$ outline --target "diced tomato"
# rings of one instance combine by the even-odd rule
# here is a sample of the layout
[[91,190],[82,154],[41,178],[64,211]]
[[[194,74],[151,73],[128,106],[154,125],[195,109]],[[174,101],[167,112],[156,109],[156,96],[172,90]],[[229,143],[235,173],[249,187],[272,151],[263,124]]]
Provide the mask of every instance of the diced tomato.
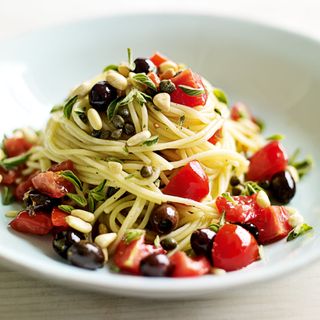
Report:
[[56,172],[69,170],[74,171],[74,163],[70,160],[66,160],[62,162],[53,165],[47,170],[50,171]]
[[257,213],[260,208],[256,202],[256,194],[251,196],[236,196],[232,197],[234,202],[227,200],[224,196],[219,196],[216,200],[216,205],[220,214],[225,213],[225,217],[226,221],[233,223],[245,223],[256,217]]
[[259,181],[268,180],[275,174],[282,171],[287,167],[288,159],[287,155],[283,147],[279,141],[271,141],[261,149],[254,154],[250,159],[250,163],[246,178],[250,181]]
[[210,269],[210,263],[206,257],[202,256],[197,257],[193,258],[188,257],[185,252],[179,251],[170,257],[171,263],[173,267],[172,277],[191,277],[200,276],[208,273]]
[[58,173],[50,171],[46,171],[48,172],[43,172],[39,173],[34,177],[32,178],[32,182],[36,190],[53,198],[60,198],[62,197],[73,190],[73,185],[68,181],[59,175]]
[[213,144],[215,145],[218,142],[223,138],[223,132],[222,128],[221,128],[217,130],[211,138],[210,137],[208,141]]
[[176,175],[172,178],[168,184],[162,191],[164,193],[170,195],[191,199],[197,201],[201,201],[209,192],[209,185],[208,178],[206,174],[198,161],[192,161],[186,165],[178,171]]
[[28,178],[17,185],[14,191],[14,193],[16,200],[21,201],[22,201],[25,193],[34,187],[32,182],[32,178],[36,176],[38,173],[39,172],[35,172],[27,177]]
[[16,170],[5,170],[4,168],[0,167],[0,175],[2,176],[1,185],[10,185],[14,183],[16,179],[20,176],[20,172]]
[[[170,80],[175,84],[176,88],[171,94],[171,101],[177,103],[191,107],[202,106],[206,104],[207,98],[207,92],[204,86],[200,76],[197,74],[192,72],[191,69],[187,69],[178,74]],[[178,85],[184,85],[196,89],[200,89],[204,91],[204,93],[197,95],[189,95],[182,90]]]
[[236,103],[231,107],[230,113],[230,116],[232,120],[237,121],[242,118],[251,119],[252,121],[253,117],[247,106],[240,102]]
[[24,138],[23,137],[19,138],[15,137],[13,137],[4,140],[4,148],[6,153],[8,157],[12,157],[17,156],[24,153],[30,149],[33,145]]
[[155,85],[157,87],[158,87],[160,83],[160,79],[156,73],[152,72],[149,72],[151,73],[147,73],[149,74],[147,75]]
[[55,227],[59,227],[68,228],[68,225],[65,219],[69,214],[63,211],[56,207],[53,209],[51,213],[51,221],[53,226]]
[[139,239],[131,241],[128,245],[123,239],[119,244],[114,255],[114,262],[119,268],[122,271],[137,275],[140,274],[140,264],[141,260],[151,254],[156,253],[165,253],[161,246],[159,249],[152,245],[144,244],[144,236],[141,236]]
[[15,219],[11,221],[9,225],[16,231],[24,233],[27,233],[39,235],[45,235],[49,233],[51,231],[52,227],[50,216],[44,213],[38,212],[34,215],[29,215],[27,211],[23,211],[19,213],[19,214]]
[[279,206],[272,206],[265,208],[261,208],[258,215],[249,221],[253,224],[258,228],[259,232],[258,241],[262,244],[266,244],[274,242],[283,238],[287,236],[292,229],[288,221],[289,216],[287,211],[285,207]]
[[164,62],[168,60],[167,58],[160,53],[159,52],[155,52],[157,53],[153,53],[155,54],[149,58],[154,64],[158,67]]
[[220,268],[229,271],[237,270],[245,267],[255,261],[259,259],[259,250],[258,245],[254,237],[246,230],[240,226],[232,224],[224,224],[217,233],[214,239],[212,251],[212,255],[213,263],[214,267]]

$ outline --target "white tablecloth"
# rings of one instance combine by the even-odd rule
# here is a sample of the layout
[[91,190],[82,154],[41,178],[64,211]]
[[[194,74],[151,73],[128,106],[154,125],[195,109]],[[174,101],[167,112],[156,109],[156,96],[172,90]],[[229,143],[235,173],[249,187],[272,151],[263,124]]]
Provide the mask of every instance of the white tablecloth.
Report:
[[[22,272],[11,271],[8,267],[0,267],[0,319],[150,319],[222,319],[229,320],[256,319],[261,320],[279,319],[283,320],[306,319],[320,319],[320,261],[306,269],[270,282],[242,288],[213,297],[208,297],[198,301],[149,301],[116,297],[60,287],[52,282],[31,278]],[[29,0],[0,0],[0,40],[42,27],[68,21],[127,11],[139,12],[140,8],[146,11],[170,11],[174,10],[209,11],[221,14],[248,18],[283,27],[320,39],[320,2],[316,0],[277,0],[255,0],[191,1],[187,0],[133,1],[119,0],[115,1],[99,0],[57,0],[53,1]]]

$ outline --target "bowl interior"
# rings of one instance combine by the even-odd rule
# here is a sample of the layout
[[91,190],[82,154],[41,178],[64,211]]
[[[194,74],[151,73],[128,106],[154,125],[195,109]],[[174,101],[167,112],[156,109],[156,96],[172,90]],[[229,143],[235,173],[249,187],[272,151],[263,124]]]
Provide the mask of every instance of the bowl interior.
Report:
[[[297,148],[301,148],[303,154],[312,154],[315,162],[319,164],[319,148],[320,132],[318,127],[320,92],[320,47],[318,43],[306,38],[261,25],[222,17],[189,15],[149,15],[135,16],[117,16],[75,23],[44,30],[0,44],[0,88],[1,106],[0,129],[2,134],[21,126],[43,127],[52,106],[62,100],[73,86],[100,72],[106,65],[126,60],[126,48],[131,47],[134,57],[151,55],[155,51],[159,51],[176,61],[185,63],[216,86],[223,88],[228,95],[231,103],[238,101],[245,102],[257,117],[264,119],[267,126],[266,134],[281,133],[286,136],[285,144],[290,154]],[[306,221],[314,227],[314,233],[289,243],[281,242],[265,247],[265,259],[243,270],[230,273],[222,277],[207,276],[196,280],[150,279],[110,274],[107,269],[92,272],[71,267],[61,262],[51,248],[50,239],[19,235],[7,229],[8,219],[0,214],[0,255],[4,260],[43,276],[48,276],[62,282],[120,294],[154,297],[176,297],[193,296],[209,292],[216,293],[223,289],[279,275],[314,260],[319,254],[317,249],[320,243],[318,232],[320,226],[318,192],[319,170],[316,166],[311,174],[299,183],[297,195],[292,203],[305,217]],[[2,214],[9,208],[0,206]]]

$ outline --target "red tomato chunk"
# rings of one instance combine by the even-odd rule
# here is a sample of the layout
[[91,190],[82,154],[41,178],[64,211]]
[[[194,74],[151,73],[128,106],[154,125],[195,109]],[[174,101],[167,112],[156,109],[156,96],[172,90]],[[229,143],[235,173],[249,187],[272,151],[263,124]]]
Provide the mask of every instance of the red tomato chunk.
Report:
[[223,132],[222,128],[221,128],[217,130],[211,138],[210,137],[208,141],[213,144],[215,145],[218,142],[223,138]]
[[24,138],[20,138],[12,137],[14,138],[9,138],[4,140],[4,149],[8,157],[12,157],[17,156],[26,152],[30,149],[33,145]]
[[74,163],[70,160],[66,160],[62,162],[53,165],[47,170],[50,171],[56,172],[69,170],[74,171]]
[[63,211],[56,207],[52,209],[51,218],[52,224],[55,228],[56,227],[68,228],[68,225],[65,219],[69,214]]
[[159,67],[162,63],[167,61],[168,59],[160,53],[158,52],[156,52],[151,58],[150,56],[150,60],[154,63],[155,66]]

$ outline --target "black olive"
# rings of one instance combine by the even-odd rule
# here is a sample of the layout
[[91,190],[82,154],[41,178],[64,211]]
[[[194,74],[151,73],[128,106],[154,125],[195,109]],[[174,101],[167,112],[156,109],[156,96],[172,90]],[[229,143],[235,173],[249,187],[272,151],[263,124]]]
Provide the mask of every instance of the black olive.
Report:
[[250,223],[235,223],[238,225],[242,227],[248,231],[248,232],[252,234],[254,238],[258,241],[259,235],[259,231],[258,229],[254,224]]
[[66,259],[67,259],[67,252],[70,246],[80,241],[80,240],[84,240],[85,238],[83,234],[75,230],[68,230],[64,231],[61,231],[55,234],[52,244],[55,251],[62,257]]
[[238,185],[233,187],[232,186],[231,192],[232,196],[237,196],[241,195],[244,190],[244,187],[242,185]]
[[144,178],[148,178],[152,176],[153,172],[153,170],[151,166],[143,166],[140,171],[140,175]]
[[67,252],[67,258],[70,263],[78,267],[93,270],[103,267],[105,258],[104,259],[104,254],[101,248],[95,244],[87,241],[82,240],[78,242],[71,245]]
[[173,238],[166,238],[162,240],[161,240],[160,244],[164,250],[169,251],[174,250],[177,246],[177,241]]
[[294,197],[296,190],[296,185],[294,180],[290,173],[287,171],[282,171],[272,176],[270,183],[270,191],[272,198],[281,204],[286,204],[290,202],[290,200]]
[[196,230],[192,233],[190,241],[191,245],[192,248],[196,255],[205,256],[206,256],[210,257],[213,243],[213,240],[216,234],[214,231],[208,228],[204,228]]
[[47,211],[47,212],[51,211],[53,207],[59,204],[59,200],[40,193],[36,190],[31,190],[24,194],[24,204],[25,202],[26,210],[30,213],[28,214],[33,214],[37,211]]
[[153,230],[158,233],[161,234],[167,234],[169,233],[177,227],[179,220],[179,216],[178,212],[174,206],[167,204],[162,204],[154,209],[151,214],[150,219],[151,225]]
[[105,111],[110,103],[117,97],[117,90],[105,81],[100,81],[102,82],[99,82],[94,85],[89,93],[89,101],[90,105],[98,111]]
[[134,134],[135,133],[135,129],[134,125],[133,125],[130,123],[125,123],[124,127],[124,131],[126,135],[130,135],[129,136]]
[[156,70],[156,68],[152,61],[148,59],[144,58],[138,58],[134,60],[135,68],[133,71],[133,72],[138,73],[148,73]]
[[258,182],[258,185],[265,190],[268,190],[270,187],[270,182],[268,180],[265,180]]
[[141,273],[143,276],[156,277],[162,277],[169,276],[172,270],[172,266],[168,257],[164,254],[152,254],[148,256],[141,260],[140,265],[140,269]]
[[240,183],[240,181],[238,177],[236,176],[232,176],[230,180],[230,185],[234,187],[239,185]]

